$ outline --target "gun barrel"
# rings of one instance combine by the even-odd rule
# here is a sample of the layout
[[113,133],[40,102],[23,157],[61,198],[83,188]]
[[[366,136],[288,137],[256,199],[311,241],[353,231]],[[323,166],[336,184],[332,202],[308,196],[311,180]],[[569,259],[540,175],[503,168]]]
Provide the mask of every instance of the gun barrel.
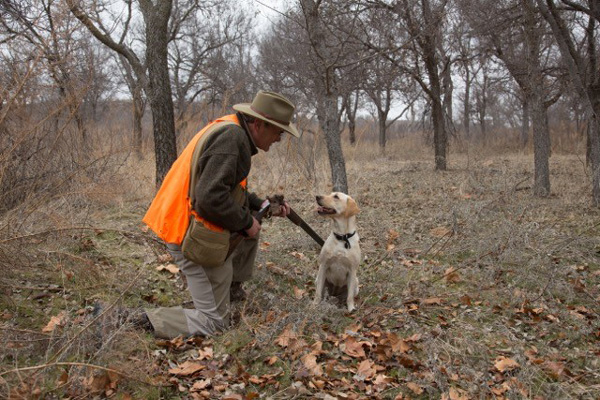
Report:
[[290,209],[290,212],[287,217],[295,224],[300,227],[314,239],[321,247],[324,245],[324,241],[305,221],[292,209]]

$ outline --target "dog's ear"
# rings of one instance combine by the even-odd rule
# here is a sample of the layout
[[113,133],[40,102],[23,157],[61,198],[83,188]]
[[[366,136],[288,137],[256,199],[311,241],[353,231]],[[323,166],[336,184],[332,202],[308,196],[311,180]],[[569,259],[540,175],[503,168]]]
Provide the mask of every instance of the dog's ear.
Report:
[[350,217],[358,214],[360,210],[353,198],[348,198],[347,205],[345,212],[346,217]]

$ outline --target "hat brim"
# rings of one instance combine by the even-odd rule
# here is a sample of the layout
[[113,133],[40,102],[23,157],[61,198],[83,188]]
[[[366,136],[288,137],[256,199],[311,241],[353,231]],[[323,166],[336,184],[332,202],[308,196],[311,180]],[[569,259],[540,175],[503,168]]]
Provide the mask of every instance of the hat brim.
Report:
[[251,109],[251,103],[240,103],[242,104],[237,104],[232,107],[235,110],[267,122],[278,127],[296,137],[299,139],[300,135],[293,123],[288,124],[290,125],[285,125],[269,119],[257,113]]

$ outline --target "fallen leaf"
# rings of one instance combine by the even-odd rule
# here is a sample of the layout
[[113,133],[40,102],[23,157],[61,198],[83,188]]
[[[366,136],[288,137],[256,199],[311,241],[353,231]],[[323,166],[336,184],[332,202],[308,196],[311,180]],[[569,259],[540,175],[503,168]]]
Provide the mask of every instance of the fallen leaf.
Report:
[[204,347],[203,349],[199,349],[198,352],[199,356],[198,357],[199,360],[210,359],[212,359],[214,355],[214,352],[212,347]]
[[394,379],[383,374],[378,374],[374,380],[373,381],[374,384],[380,386],[385,386],[393,382],[395,380]]
[[440,226],[441,227],[437,227],[430,230],[430,235],[434,236],[435,237],[440,237],[440,238],[448,235],[451,234],[452,230],[446,227]]
[[51,318],[47,325],[43,328],[42,327],[42,332],[46,333],[50,333],[54,331],[56,328],[64,326],[65,323],[67,319],[67,315],[66,311],[61,311],[58,315],[51,317]]
[[160,272],[165,270],[169,272],[174,275],[179,273],[179,268],[174,264],[168,264],[166,265],[160,265],[156,267],[156,270]]
[[309,353],[302,357],[301,360],[304,366],[309,372],[311,375],[316,376],[322,376],[323,374],[323,370],[321,366],[317,363],[317,358],[315,354],[313,353]]
[[403,339],[407,342],[416,342],[421,340],[422,336],[420,333],[416,333],[405,339]]
[[97,371],[90,376],[85,382],[85,386],[93,393],[98,393],[103,392],[108,389],[109,389],[110,379],[106,371]]
[[460,276],[459,274],[454,267],[449,267],[451,268],[446,269],[444,275],[444,279],[449,283],[455,283],[460,282]]
[[179,376],[186,376],[191,375],[201,370],[206,368],[204,365],[189,361],[187,361],[182,364],[174,368],[169,369],[168,372],[171,374]]
[[429,305],[441,305],[443,301],[442,300],[441,298],[437,297],[433,298],[429,298],[422,300],[422,304]]
[[467,393],[463,390],[457,388],[451,387],[449,391],[449,396],[450,400],[470,400],[470,398]]
[[272,357],[268,357],[265,361],[268,365],[272,365],[276,363],[279,359],[277,356],[270,356]]
[[566,369],[565,364],[561,362],[545,361],[542,365],[543,370],[551,377],[556,380],[558,380],[565,376],[570,374],[568,370]]
[[369,379],[375,375],[376,371],[375,364],[371,361],[367,359],[362,361],[359,365],[356,373],[353,378],[358,381],[363,381]]
[[510,371],[514,369],[519,368],[520,366],[515,360],[503,356],[499,356],[496,360],[494,367],[500,372]]
[[295,298],[299,300],[302,299],[302,298],[306,292],[306,290],[301,289],[295,286],[294,287],[294,294]]
[[211,380],[210,378],[208,379],[200,380],[195,382],[190,390],[190,391],[194,392],[195,391],[200,391],[210,386],[211,384]]
[[289,346],[291,340],[293,340],[297,338],[296,334],[292,329],[290,325],[289,324],[275,341],[275,343],[282,347],[286,347]]
[[399,234],[396,230],[392,229],[391,228],[388,232],[388,238],[386,247],[386,251],[388,251],[388,252],[392,250],[396,247],[395,244],[396,241],[399,236]]
[[362,358],[366,357],[366,355],[363,346],[365,344],[369,344],[368,342],[362,341],[357,341],[357,339],[353,337],[349,337],[340,345],[340,349],[346,354],[352,357],[357,358]]
[[413,382],[408,382],[406,385],[411,391],[417,395],[419,395],[423,393],[425,391],[419,385]]

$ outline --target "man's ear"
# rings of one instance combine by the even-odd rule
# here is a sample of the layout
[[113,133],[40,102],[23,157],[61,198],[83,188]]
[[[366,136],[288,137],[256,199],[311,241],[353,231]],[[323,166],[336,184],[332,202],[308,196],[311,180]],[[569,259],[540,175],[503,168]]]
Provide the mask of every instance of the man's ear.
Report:
[[350,217],[356,215],[360,212],[360,210],[356,203],[352,198],[348,198],[346,209],[344,213],[346,217]]

